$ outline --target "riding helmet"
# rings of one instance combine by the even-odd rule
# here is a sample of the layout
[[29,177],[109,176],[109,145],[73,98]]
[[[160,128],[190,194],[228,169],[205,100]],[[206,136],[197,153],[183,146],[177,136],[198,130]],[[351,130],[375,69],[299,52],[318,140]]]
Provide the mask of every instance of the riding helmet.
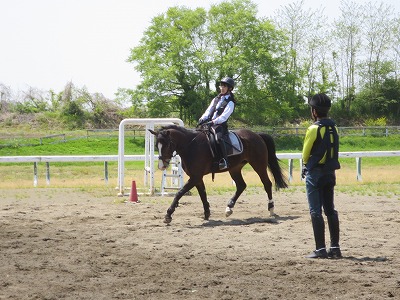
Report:
[[229,77],[224,77],[220,82],[220,83],[224,83],[228,85],[228,87],[232,88],[233,89],[234,89],[235,83],[233,79]]

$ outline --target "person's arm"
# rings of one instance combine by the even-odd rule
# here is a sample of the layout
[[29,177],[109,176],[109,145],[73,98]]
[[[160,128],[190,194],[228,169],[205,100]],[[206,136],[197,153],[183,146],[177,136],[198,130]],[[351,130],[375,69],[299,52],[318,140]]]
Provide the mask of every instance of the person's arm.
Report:
[[206,120],[209,116],[211,110],[213,106],[215,99],[214,97],[210,103],[208,107],[201,117],[200,118],[199,122],[200,120],[205,121],[206,121]]
[[302,154],[303,165],[306,165],[310,157],[312,148],[315,141],[318,130],[318,126],[314,125],[311,125],[307,130],[306,135],[304,141],[303,147]]

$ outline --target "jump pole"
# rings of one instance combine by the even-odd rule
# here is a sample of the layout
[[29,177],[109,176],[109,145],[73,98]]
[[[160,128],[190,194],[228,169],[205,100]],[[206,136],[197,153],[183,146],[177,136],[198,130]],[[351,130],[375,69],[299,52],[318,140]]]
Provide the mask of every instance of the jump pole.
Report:
[[[154,135],[149,132],[148,129],[154,130],[155,125],[166,125],[175,124],[180,126],[184,126],[183,120],[176,118],[145,118],[143,119],[125,119],[120,122],[119,127],[118,154],[118,185],[117,189],[119,189],[118,196],[124,196],[124,185],[125,155],[124,151],[125,147],[124,139],[125,135],[125,127],[127,124],[136,125],[145,125],[145,168],[144,172],[145,176],[144,180],[146,187],[149,183],[149,192],[151,196],[155,193],[154,180]],[[150,173],[150,182],[147,180]]]

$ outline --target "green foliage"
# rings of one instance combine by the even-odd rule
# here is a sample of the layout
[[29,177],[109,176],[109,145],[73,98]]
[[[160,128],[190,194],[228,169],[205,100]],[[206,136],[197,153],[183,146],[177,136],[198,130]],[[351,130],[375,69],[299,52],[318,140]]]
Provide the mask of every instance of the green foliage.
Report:
[[356,95],[352,109],[352,113],[359,118],[363,118],[369,120],[374,119],[383,121],[386,120],[387,122],[397,124],[400,119],[400,80],[387,79],[382,84],[378,84],[370,88],[366,88],[362,90]]
[[336,124],[339,126],[355,126],[362,125],[362,121],[358,121],[359,119],[359,115],[355,114],[354,111],[350,111],[345,107],[344,102],[345,101],[341,101],[338,103],[334,103],[329,113],[330,117],[335,120]]
[[256,5],[247,0],[237,1],[225,1],[212,6],[208,13],[203,9],[192,10],[182,7],[171,7],[166,13],[153,18],[151,26],[146,30],[139,46],[133,48],[128,61],[135,63],[137,71],[141,73],[143,81],[132,94],[132,99],[139,99],[140,103],[147,107],[149,116],[179,117],[189,124],[193,124],[209,104],[210,100],[219,92],[217,85],[218,80],[225,76],[233,77],[237,82],[236,90],[239,105],[233,117],[245,119],[255,124],[270,122],[277,123],[282,122],[282,113],[269,114],[271,107],[283,106],[288,113],[283,116],[291,115],[292,107],[275,102],[283,92],[279,82],[283,77],[279,71],[281,48],[284,38],[275,29],[270,22],[258,19]]
[[382,118],[374,119],[366,119],[365,122],[365,126],[385,126],[387,125],[387,121],[386,117],[380,117]]
[[23,102],[19,102],[15,103],[12,109],[14,111],[21,114],[27,114],[43,112],[49,109],[46,102],[41,100],[38,100],[32,99]]
[[0,118],[3,126],[12,126],[16,121],[27,120],[33,114],[37,116],[35,126],[39,124],[43,128],[115,128],[123,118],[180,117],[186,124],[193,125],[219,91],[218,80],[226,76],[233,77],[237,84],[234,91],[237,104],[235,111],[230,120],[233,124],[237,122],[247,126],[276,126],[299,123],[310,118],[309,108],[305,103],[307,98],[318,92],[325,92],[333,99],[333,106],[329,115],[341,126],[400,124],[400,81],[397,77],[399,64],[392,55],[398,45],[399,24],[393,10],[389,7],[372,3],[360,4],[345,1],[341,5],[341,16],[332,24],[326,22],[327,18],[317,9],[305,9],[303,0],[283,6],[272,19],[259,18],[256,4],[249,0],[225,0],[211,6],[209,10],[202,8],[172,7],[151,19],[150,25],[144,32],[139,44],[132,49],[127,61],[133,63],[135,68],[140,74],[142,81],[135,89],[120,89],[115,100],[111,102],[98,93],[90,94],[85,87],[77,88],[70,81],[61,92],[50,91],[45,93],[31,87],[15,98],[7,86],[0,83]]
[[85,113],[81,104],[77,101],[71,101],[67,103],[66,103],[64,107],[62,108],[60,116],[64,121],[68,129],[82,129],[85,123]]
[[[189,9],[185,7],[173,7],[152,19],[150,27],[145,31],[139,46],[133,48],[128,61],[134,63],[144,81],[130,94],[136,114],[144,113],[148,116],[178,116],[189,124],[193,124],[209,103],[210,99],[218,93],[217,81],[224,76],[233,77],[237,83],[235,93],[238,103],[233,118],[250,125],[280,125],[310,118],[304,99],[317,92],[324,92],[330,95],[335,102],[332,112],[333,118],[341,125],[363,124],[365,119],[387,117],[388,123],[397,124],[400,118],[400,96],[399,81],[391,77],[395,72],[395,65],[382,56],[394,41],[393,36],[380,34],[374,23],[377,15],[383,27],[395,29],[391,17],[380,8],[372,4],[358,5],[351,3],[343,4],[343,14],[330,30],[328,24],[318,22],[326,18],[315,18],[321,12],[311,10],[305,11],[302,2],[287,5],[280,10],[275,22],[257,17],[257,6],[249,0],[231,0],[212,5],[208,12],[203,9]],[[356,53],[364,47],[371,55],[368,61],[357,61]],[[354,85],[357,81],[366,83],[367,88]],[[379,41],[385,47],[375,47],[373,40]],[[368,21],[363,29],[360,25],[362,20]],[[365,40],[361,39],[362,33],[366,36]],[[332,43],[333,36],[338,43]],[[372,12],[365,15],[364,11]]]

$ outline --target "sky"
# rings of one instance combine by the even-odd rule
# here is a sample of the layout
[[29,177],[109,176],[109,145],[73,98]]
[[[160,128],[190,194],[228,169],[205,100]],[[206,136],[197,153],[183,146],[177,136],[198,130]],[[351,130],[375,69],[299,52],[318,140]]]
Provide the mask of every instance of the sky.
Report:
[[[86,87],[90,93],[102,93],[106,98],[114,99],[118,88],[133,88],[140,83],[140,76],[134,69],[134,65],[126,61],[130,54],[130,50],[138,45],[144,31],[150,26],[152,18],[167,11],[169,7],[180,6],[191,8],[204,7],[207,11],[212,4],[217,4],[222,1],[214,0],[148,0],[144,1],[132,0],[0,0],[0,84],[10,87],[13,92],[25,91],[31,87],[44,91],[52,90],[56,92],[62,91],[65,85],[70,81],[78,88]],[[270,17],[281,7],[299,1],[291,0],[251,0],[258,5],[259,17]],[[304,0],[305,8],[324,9],[324,13],[333,19],[339,16],[340,0],[321,1],[315,0]],[[396,0],[379,1],[394,7],[396,12],[400,12],[400,1]],[[352,0],[358,3],[367,3],[363,0]]]

